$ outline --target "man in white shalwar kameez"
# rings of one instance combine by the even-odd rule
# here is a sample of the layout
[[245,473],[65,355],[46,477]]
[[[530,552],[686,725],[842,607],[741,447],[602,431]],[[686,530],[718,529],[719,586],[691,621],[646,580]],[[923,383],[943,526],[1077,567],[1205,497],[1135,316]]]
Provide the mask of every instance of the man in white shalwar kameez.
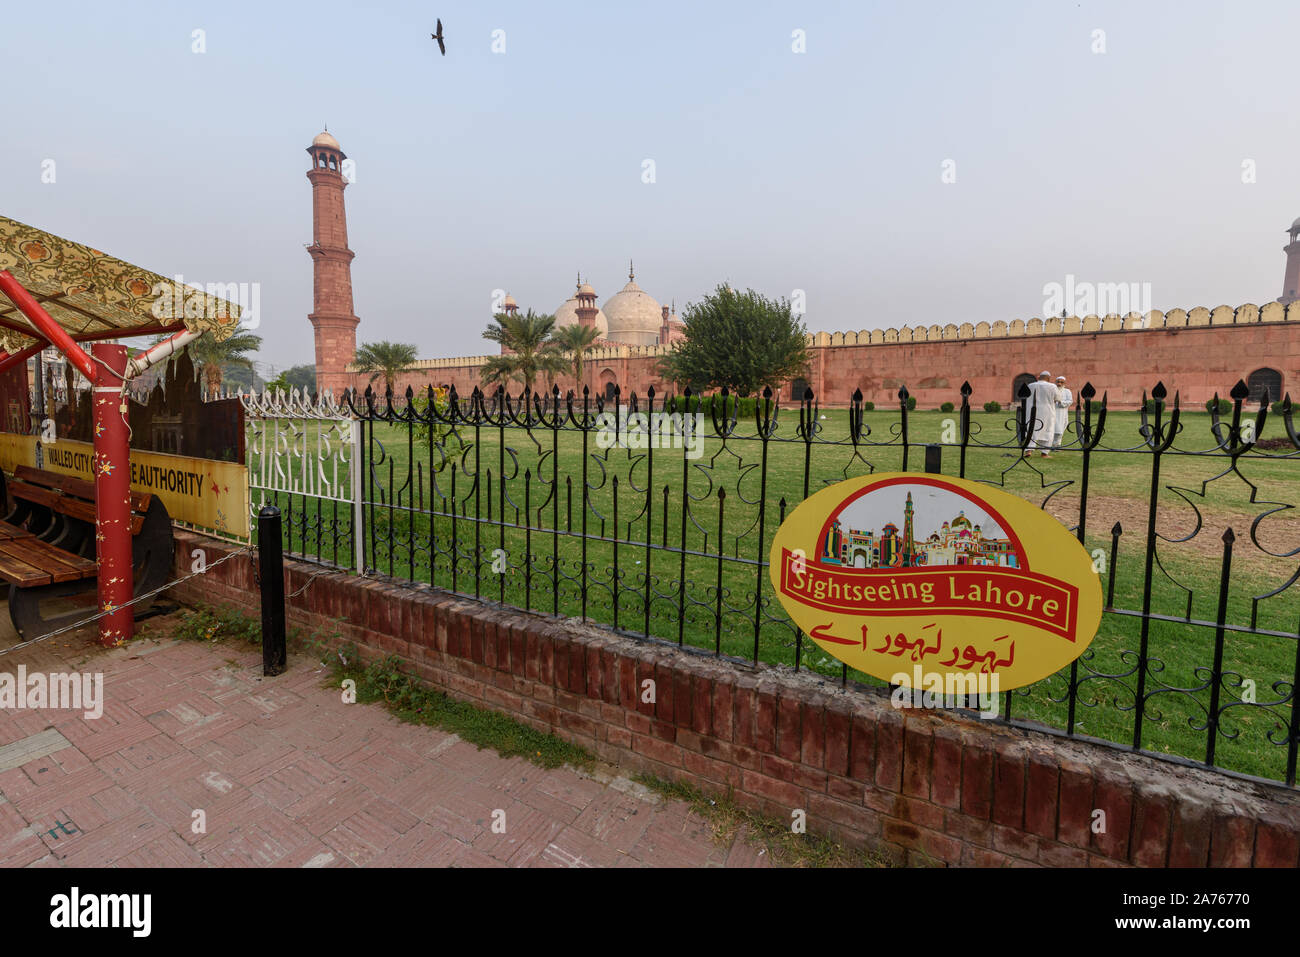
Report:
[[1031,432],[1031,441],[1024,453],[1027,457],[1030,448],[1037,447],[1042,457],[1049,457],[1055,432],[1058,390],[1051,380],[1050,371],[1040,372],[1038,379],[1028,387],[1030,395],[1025,401],[1026,423]]
[[1055,430],[1053,448],[1059,448],[1068,423],[1068,414],[1074,400],[1072,393],[1065,385],[1066,380],[1065,376],[1058,376],[1055,380],[1058,392],[1056,407]]

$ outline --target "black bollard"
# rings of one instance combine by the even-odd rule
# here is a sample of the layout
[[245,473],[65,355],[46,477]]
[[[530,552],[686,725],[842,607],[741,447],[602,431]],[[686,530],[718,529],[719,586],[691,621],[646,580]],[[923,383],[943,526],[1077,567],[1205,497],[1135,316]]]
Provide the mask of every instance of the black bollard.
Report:
[[938,474],[942,471],[941,466],[942,446],[938,444],[928,444],[926,447],[925,460],[925,473]]
[[276,506],[264,506],[258,514],[259,573],[261,594],[262,624],[263,676],[275,676],[285,672],[287,660],[283,557],[281,533],[281,512]]

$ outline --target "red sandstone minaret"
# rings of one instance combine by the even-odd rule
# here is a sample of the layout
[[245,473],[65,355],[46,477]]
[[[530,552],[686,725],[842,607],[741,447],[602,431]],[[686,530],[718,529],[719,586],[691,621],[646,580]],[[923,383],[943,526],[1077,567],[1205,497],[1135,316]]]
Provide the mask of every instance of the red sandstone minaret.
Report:
[[308,150],[312,157],[313,168],[306,174],[313,187],[313,243],[307,247],[314,264],[314,311],[308,316],[314,328],[317,391],[331,390],[337,399],[349,383],[345,370],[355,355],[358,317],[354,315],[350,264],[355,255],[348,247],[344,198],[343,194],[347,184],[342,173],[342,162],[346,157],[336,139],[326,131],[316,136]]
[[1296,219],[1287,231],[1289,239],[1288,245],[1283,250],[1287,256],[1282,294],[1277,301],[1285,305],[1290,303],[1300,298],[1300,242],[1297,237],[1300,233],[1300,219]]
[[580,324],[584,327],[595,327],[598,309],[596,305],[596,294],[589,284],[581,283],[576,293],[578,305],[575,311]]

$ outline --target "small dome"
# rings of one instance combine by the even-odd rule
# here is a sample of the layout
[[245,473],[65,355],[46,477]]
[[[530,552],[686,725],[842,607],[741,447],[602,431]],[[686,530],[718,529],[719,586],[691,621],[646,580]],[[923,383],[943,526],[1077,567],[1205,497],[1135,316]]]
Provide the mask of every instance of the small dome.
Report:
[[337,150],[341,150],[340,144],[328,131],[324,131],[315,137],[311,144],[315,147],[325,147]]
[[593,288],[588,283],[583,283],[579,288],[577,292],[581,295],[590,296],[594,297],[596,294]]
[[508,307],[511,306],[516,306],[517,304],[515,300],[511,295],[507,294],[504,300],[503,305]]

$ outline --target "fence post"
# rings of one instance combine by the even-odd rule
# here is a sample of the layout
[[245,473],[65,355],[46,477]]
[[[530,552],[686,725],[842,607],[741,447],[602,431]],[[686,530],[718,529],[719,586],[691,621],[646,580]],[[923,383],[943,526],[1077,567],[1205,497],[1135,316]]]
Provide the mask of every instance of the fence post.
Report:
[[350,418],[351,452],[349,466],[352,497],[352,509],[354,558],[357,575],[365,575],[365,553],[363,521],[364,509],[362,454],[362,423],[360,419]]
[[940,474],[942,470],[941,467],[942,445],[932,443],[926,445],[925,464],[925,473]]
[[285,671],[287,659],[281,513],[275,506],[267,505],[262,508],[258,517],[259,576],[260,580],[262,624],[263,676],[277,676]]

